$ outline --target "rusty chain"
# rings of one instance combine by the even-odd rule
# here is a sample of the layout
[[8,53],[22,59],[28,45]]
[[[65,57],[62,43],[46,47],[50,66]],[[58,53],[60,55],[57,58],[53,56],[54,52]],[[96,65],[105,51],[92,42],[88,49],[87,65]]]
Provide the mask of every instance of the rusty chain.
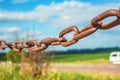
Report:
[[[65,47],[69,46],[76,43],[77,42],[81,39],[93,33],[99,29],[104,30],[114,27],[120,24],[120,8],[119,10],[111,9],[109,10],[108,10],[100,14],[92,19],[90,24],[85,27],[84,28],[80,30],[75,26],[70,26],[66,28],[59,33],[59,37],[57,38],[53,38],[49,37],[42,40],[38,42],[35,40],[29,40],[24,43],[23,42],[18,40],[14,42],[7,42],[4,40],[0,40],[0,49],[3,50],[7,48],[9,48],[15,51],[19,51],[18,52],[25,48],[27,48],[31,51],[35,51],[36,52],[44,50],[50,46],[50,45],[52,46],[57,45],[61,45]],[[116,19],[108,23],[104,24],[103,23],[102,21],[107,18],[110,17],[115,15]],[[65,39],[64,35],[65,35],[70,32],[74,31],[72,32],[74,32],[73,38],[70,40]]]

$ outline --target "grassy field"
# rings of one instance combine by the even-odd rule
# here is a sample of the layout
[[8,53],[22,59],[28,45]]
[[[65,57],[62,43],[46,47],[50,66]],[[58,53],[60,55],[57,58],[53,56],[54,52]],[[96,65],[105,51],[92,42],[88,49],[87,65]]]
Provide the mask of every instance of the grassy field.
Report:
[[111,53],[95,53],[91,54],[65,54],[55,55],[53,62],[56,63],[74,63],[87,64],[109,64],[110,63],[109,60],[109,54]]
[[[42,72],[43,73],[40,73],[38,77],[34,77],[30,75],[32,75],[32,72],[24,70],[23,70],[16,64],[15,64],[4,62],[5,63],[8,65],[4,67],[0,66],[0,80],[120,80],[120,74],[104,73],[97,73],[97,74],[94,72],[83,72],[77,71],[79,72],[75,71],[60,71],[56,69],[48,70],[47,71],[43,69]],[[54,63],[66,63],[64,64],[68,63],[89,64],[109,64],[109,53],[95,53],[93,54],[69,54],[55,55],[54,59]]]
[[47,71],[47,73],[44,73],[38,77],[32,77],[30,72],[28,71],[21,72],[20,68],[17,66],[15,68],[11,68],[10,70],[10,68],[6,69],[0,68],[0,80],[120,80],[120,74],[108,74],[104,73],[100,74],[102,73],[96,73],[98,74],[94,73],[84,72],[79,72],[69,71],[65,72],[67,71],[63,71],[51,70]]
[[32,77],[31,75],[32,73],[28,71],[21,71],[19,67],[14,65],[12,66],[15,68],[4,68],[0,67],[0,80],[120,80],[120,74],[116,74],[102,73],[97,73],[97,74],[93,72],[83,72],[69,71],[70,72],[64,71],[59,71],[55,69],[51,70],[48,70],[47,73],[43,70],[42,75],[41,73],[39,77]]

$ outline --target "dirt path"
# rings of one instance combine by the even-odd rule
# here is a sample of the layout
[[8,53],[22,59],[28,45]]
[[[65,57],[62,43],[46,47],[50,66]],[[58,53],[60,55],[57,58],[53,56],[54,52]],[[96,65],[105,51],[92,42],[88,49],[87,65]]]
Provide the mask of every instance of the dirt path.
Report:
[[[82,72],[80,71],[86,72],[84,71],[89,72],[94,72],[109,73],[120,74],[120,65],[107,65],[101,64],[101,65],[87,64],[82,65],[84,64],[51,64],[50,67],[52,69],[62,70],[69,71],[67,70],[72,71],[78,71]],[[11,68],[14,66],[12,64],[4,63],[0,63],[0,66],[6,68]],[[31,67],[27,64],[24,64],[25,68],[28,69]]]
[[50,68],[54,69],[54,68],[58,70],[68,70],[79,71],[83,71],[96,72],[109,73],[111,73],[120,74],[120,65],[82,65],[78,64],[80,65],[76,64],[54,64],[50,66]]

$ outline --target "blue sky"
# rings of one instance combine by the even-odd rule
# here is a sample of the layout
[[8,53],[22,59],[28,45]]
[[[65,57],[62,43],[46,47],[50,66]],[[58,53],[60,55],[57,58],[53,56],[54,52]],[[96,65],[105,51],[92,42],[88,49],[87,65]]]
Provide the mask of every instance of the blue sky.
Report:
[[[14,41],[17,39],[21,39],[19,40],[25,41],[29,39],[34,39],[39,41],[47,37],[53,37],[57,38],[59,34],[60,31],[67,27],[71,25],[76,25],[80,29],[89,24],[91,19],[95,16],[104,11],[110,9],[119,9],[120,5],[120,0],[95,0],[0,0],[0,39],[3,39],[9,41]],[[89,48],[106,47],[116,47],[116,46],[120,47],[120,39],[119,35],[120,29],[120,25],[105,31],[99,30],[97,31],[93,34],[83,39],[79,40],[79,42],[69,47],[55,46],[49,47],[48,51],[49,50],[58,50],[77,49]],[[116,17],[111,17],[113,18],[109,18],[103,22],[107,22],[112,20]],[[66,36],[69,39],[71,39],[73,35],[72,33],[71,33]]]

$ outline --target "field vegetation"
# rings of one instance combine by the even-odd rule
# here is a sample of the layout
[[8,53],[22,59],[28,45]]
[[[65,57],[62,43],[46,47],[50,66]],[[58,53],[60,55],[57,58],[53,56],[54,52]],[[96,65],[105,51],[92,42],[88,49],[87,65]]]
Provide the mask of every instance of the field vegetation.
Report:
[[[74,50],[66,52],[61,53],[61,52],[54,54],[55,53],[50,53],[48,54],[44,52],[36,53],[27,53],[23,51],[21,53],[17,53],[13,51],[9,51],[6,55],[5,57],[3,54],[1,59],[4,60],[0,62],[0,80],[120,80],[120,74],[108,73],[99,73],[98,71],[97,75],[95,72],[91,72],[75,71],[60,71],[56,69],[50,69],[48,68],[51,63],[54,64],[87,64],[91,64],[98,65],[96,64],[102,65],[106,65],[111,64],[109,61],[109,56],[112,49],[111,48],[108,50],[97,49],[96,51],[92,50],[87,50],[87,52],[84,51],[86,50],[82,50],[79,54],[79,51],[74,51]],[[29,66],[25,65],[28,64],[29,64]],[[116,47],[115,50],[117,49]]]
[[82,54],[78,54],[72,53],[74,54],[69,54],[55,55],[54,59],[54,63],[67,63],[80,64],[110,64],[109,59],[109,57],[110,53],[94,53],[92,54],[88,53]]
[[21,71],[20,67],[15,65],[14,64],[14,68],[7,68],[5,69],[0,67],[0,80],[120,80],[120,74],[115,74],[97,73],[98,74],[91,72],[83,72],[67,71],[59,71],[55,69],[51,70],[48,70],[46,73],[46,70],[43,70],[41,75],[40,73],[39,76],[34,77],[30,75],[33,74],[29,71]]

